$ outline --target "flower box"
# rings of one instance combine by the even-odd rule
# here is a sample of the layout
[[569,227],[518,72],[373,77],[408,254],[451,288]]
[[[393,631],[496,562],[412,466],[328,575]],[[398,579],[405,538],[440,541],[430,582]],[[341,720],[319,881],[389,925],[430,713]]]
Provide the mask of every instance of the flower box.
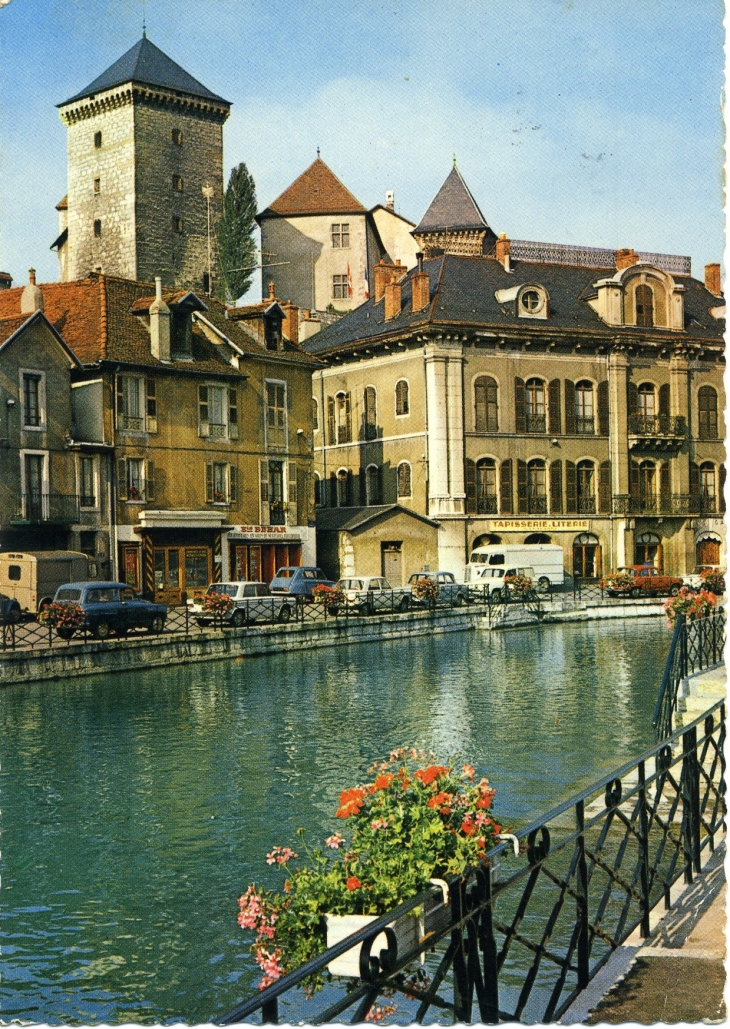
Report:
[[[395,932],[398,957],[402,956],[417,949],[424,935],[422,918],[411,912],[401,916],[388,926]],[[350,914],[344,915],[328,914],[325,916],[327,925],[327,947],[329,948],[354,933],[364,928],[380,916]],[[328,969],[333,975],[358,978],[360,974],[360,955],[362,944],[354,946],[328,964]],[[385,932],[381,932],[374,940],[370,952],[373,957],[379,957],[380,951],[389,948]],[[425,961],[423,952],[420,957],[421,964]]]

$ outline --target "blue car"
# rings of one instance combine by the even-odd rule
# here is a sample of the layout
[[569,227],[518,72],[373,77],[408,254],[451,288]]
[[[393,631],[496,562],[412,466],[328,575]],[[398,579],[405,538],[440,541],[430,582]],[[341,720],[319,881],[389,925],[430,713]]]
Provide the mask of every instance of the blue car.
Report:
[[313,589],[317,586],[324,585],[332,587],[334,582],[328,579],[320,568],[312,566],[287,566],[279,569],[269,585],[270,593],[275,594],[286,594],[311,598]]
[[[113,632],[122,638],[132,629],[143,628],[152,633],[162,633],[166,620],[167,610],[164,605],[150,602],[139,597],[127,584],[116,582],[105,582],[93,581],[71,583],[59,587],[54,598],[54,604],[76,604],[84,610],[85,619],[83,627],[99,639],[105,639]],[[70,626],[57,626],[57,632],[60,637],[69,640],[77,629]]]

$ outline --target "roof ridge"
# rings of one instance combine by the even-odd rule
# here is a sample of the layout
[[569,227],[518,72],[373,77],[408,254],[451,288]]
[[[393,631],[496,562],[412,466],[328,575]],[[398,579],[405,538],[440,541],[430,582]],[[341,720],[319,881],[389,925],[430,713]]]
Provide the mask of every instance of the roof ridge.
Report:
[[289,215],[337,212],[337,211],[367,214],[367,210],[322,159],[318,156],[261,214],[271,213],[282,215]]

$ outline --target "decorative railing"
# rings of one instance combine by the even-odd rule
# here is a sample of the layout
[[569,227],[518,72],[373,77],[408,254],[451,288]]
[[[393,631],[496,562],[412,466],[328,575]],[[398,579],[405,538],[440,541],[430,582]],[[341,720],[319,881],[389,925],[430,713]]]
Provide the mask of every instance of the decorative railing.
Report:
[[716,608],[708,616],[687,621],[682,613],[678,615],[653,717],[653,722],[660,740],[671,734],[679,699],[679,688],[682,681],[690,675],[715,666],[723,662],[726,639],[726,613],[724,608]]
[[498,514],[498,502],[496,494],[477,494],[477,514]]
[[540,433],[544,434],[546,431],[546,418],[545,414],[527,414],[525,419],[526,425],[526,432],[531,433]]
[[683,516],[699,512],[698,502],[700,498],[687,495],[662,493],[633,496],[629,495],[613,495],[613,513],[624,515],[656,515]]
[[583,514],[596,514],[596,500],[595,495],[578,495],[577,500],[577,512]]
[[68,524],[79,521],[79,498],[74,494],[69,495],[36,491],[21,492],[20,501],[20,507],[11,518],[11,524],[31,524],[54,523]]
[[595,433],[595,420],[593,416],[576,416],[576,421],[575,430],[577,434],[594,435]]
[[[616,269],[616,251],[608,248],[585,247],[520,240],[511,240],[510,253],[512,258],[541,263],[554,263],[572,266],[606,269]],[[645,252],[637,252],[636,256],[639,261],[647,262],[659,267],[672,274],[691,275],[691,257]]]
[[547,495],[529,494],[525,497],[520,498],[519,507],[519,513],[530,514],[547,514]]
[[[417,947],[400,952],[393,921],[433,906],[437,891],[430,889],[397,907],[228,1012],[216,1022],[221,1026],[250,1021],[318,1024],[375,1020],[397,1007],[396,1021],[400,1024],[447,1019],[452,1022],[557,1022],[612,954],[636,929],[648,936],[651,910],[661,903],[669,907],[672,885],[682,878],[689,884],[725,834],[724,766],[725,706],[719,703],[703,717],[523,829],[488,853],[486,863],[449,882],[449,900],[440,919],[424,923]],[[307,1000],[301,985],[313,973],[322,973],[335,957],[359,947],[359,977],[333,980],[322,992]],[[375,950],[375,939],[383,931],[387,945]]]
[[647,415],[631,414],[629,418],[629,434],[647,437],[684,437],[687,433],[686,419],[682,416],[660,415]]

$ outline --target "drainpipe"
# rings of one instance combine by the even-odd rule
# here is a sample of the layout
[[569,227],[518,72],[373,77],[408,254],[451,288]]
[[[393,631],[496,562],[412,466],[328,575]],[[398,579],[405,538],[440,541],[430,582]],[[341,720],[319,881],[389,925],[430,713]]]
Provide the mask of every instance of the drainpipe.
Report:
[[425,491],[425,510],[429,518],[432,517],[429,505],[429,482],[430,478],[429,461],[429,434],[428,436],[429,425],[427,375],[426,364],[427,364],[426,345],[424,342],[423,351],[423,376],[424,398],[424,432],[423,439],[424,443]]
[[320,491],[320,501],[324,496],[327,501],[326,506],[331,506],[331,499],[329,496],[329,484],[327,474],[327,460],[326,455],[328,415],[325,405],[324,378],[324,369],[320,369],[320,423],[322,462],[322,477]]
[[116,509],[116,460],[113,452],[107,455],[107,459],[110,463],[110,472],[108,476],[107,500],[109,507],[109,516],[110,578],[115,581],[120,581],[118,565],[118,539]]
[[610,407],[611,389],[610,348],[607,348],[606,357],[606,369],[608,388],[608,395],[609,407],[608,414],[609,422],[608,426],[609,430],[608,439],[608,455],[610,472],[609,481],[609,554],[610,562],[608,571],[612,571],[615,567],[614,562],[614,546],[615,524],[612,505],[613,495],[613,472],[612,449],[611,416],[611,405]]

